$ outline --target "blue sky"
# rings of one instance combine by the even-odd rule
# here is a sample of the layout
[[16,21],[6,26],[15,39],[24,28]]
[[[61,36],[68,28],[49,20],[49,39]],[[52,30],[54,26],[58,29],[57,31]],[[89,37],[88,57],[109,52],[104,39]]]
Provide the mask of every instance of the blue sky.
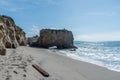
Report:
[[61,29],[65,28],[72,31],[74,35],[74,39],[76,40],[89,41],[95,41],[120,40],[120,0],[0,0],[0,12],[1,16],[2,14],[10,16],[14,19],[17,25],[21,27],[25,31],[27,36],[32,36],[38,34],[39,34],[39,30],[43,28],[48,28]]

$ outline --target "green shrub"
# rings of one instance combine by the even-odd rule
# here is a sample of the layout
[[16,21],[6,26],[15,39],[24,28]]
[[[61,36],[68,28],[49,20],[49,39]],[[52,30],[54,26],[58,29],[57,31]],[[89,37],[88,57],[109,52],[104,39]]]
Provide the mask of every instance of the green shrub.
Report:
[[2,18],[0,15],[0,22],[4,22],[3,16]]

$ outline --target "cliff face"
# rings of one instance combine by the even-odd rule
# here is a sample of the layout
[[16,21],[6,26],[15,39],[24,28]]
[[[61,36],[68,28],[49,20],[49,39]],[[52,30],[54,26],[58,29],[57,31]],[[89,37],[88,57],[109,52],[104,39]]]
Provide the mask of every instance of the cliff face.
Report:
[[0,46],[1,50],[0,48],[0,54],[5,54],[5,51],[3,53],[3,48],[5,50],[5,48],[15,48],[20,45],[26,45],[26,42],[25,33],[20,27],[16,26],[16,25],[13,19],[10,17],[2,15],[1,17],[0,15],[0,42],[1,48]]
[[55,46],[60,49],[65,48],[73,48],[74,47],[73,44],[73,40],[74,40],[72,32],[64,29],[63,30],[59,30],[47,29],[42,29],[40,32],[40,36],[36,43],[33,44],[33,46],[35,46],[47,48],[54,46]]

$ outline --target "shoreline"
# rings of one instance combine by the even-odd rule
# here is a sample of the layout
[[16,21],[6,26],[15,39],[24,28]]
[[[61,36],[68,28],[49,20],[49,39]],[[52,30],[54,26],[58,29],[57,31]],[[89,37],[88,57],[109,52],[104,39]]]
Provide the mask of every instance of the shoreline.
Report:
[[[48,72],[49,70],[51,74],[52,73],[55,75],[57,74],[58,77],[58,75],[64,78],[61,78],[61,80],[112,80],[114,79],[114,80],[118,80],[118,77],[115,79],[114,75],[115,76],[116,76],[120,75],[119,72],[109,70],[106,68],[96,65],[86,62],[75,60],[68,57],[62,55],[58,55],[59,52],[57,52],[57,54],[48,50],[48,49],[37,48],[37,50],[41,52],[40,55],[41,55],[40,59],[41,57],[40,62],[41,60],[41,66],[45,67],[46,71],[48,68]],[[83,74],[84,76],[89,76],[88,77],[87,79],[84,77],[83,78]],[[54,71],[58,71],[55,74],[54,73]]]
[[[70,59],[76,60],[76,61],[85,62],[85,63],[90,63],[90,64],[96,65],[96,66],[102,67],[102,68],[105,68],[111,71],[120,72],[120,70],[119,71],[117,71],[117,69],[108,68],[108,67],[102,65],[102,63],[99,64],[98,65],[96,61],[89,62],[88,60],[82,60],[82,59],[79,59],[66,55],[66,53],[68,53],[68,52],[64,52],[63,51],[61,52],[61,51],[57,51],[57,50],[50,50],[48,49],[49,51],[53,52],[54,54],[57,53],[58,55],[60,55],[60,56],[64,56],[64,57],[70,58]],[[90,60],[91,61],[91,60]],[[98,63],[99,63],[99,62]],[[101,64],[101,65],[100,65]]]
[[[120,80],[120,72],[117,72],[109,70],[106,68],[102,67],[89,63],[72,59],[68,57],[58,54],[59,53],[58,51],[56,55],[56,52],[49,51],[48,49],[36,48],[27,47],[21,46],[23,47],[19,47],[12,52],[12,50],[8,50],[10,51],[7,53],[11,53],[15,52],[17,54],[23,55],[23,62],[24,60],[27,64],[26,71],[26,77],[21,77],[20,76],[22,76],[19,74],[22,74],[22,71],[18,71],[18,73],[21,73],[16,75],[18,76],[16,76],[12,74],[10,74],[14,77],[10,80],[34,80],[32,79],[37,80]],[[32,63],[33,65],[34,63],[38,65],[42,68],[51,75],[49,76],[51,77],[46,78],[44,77],[33,68],[31,67]],[[27,56],[31,56],[32,57],[31,61],[32,59],[31,63],[29,63],[27,62],[29,57]],[[15,77],[19,77],[21,78],[19,79],[18,79]],[[3,78],[2,80],[4,80]]]

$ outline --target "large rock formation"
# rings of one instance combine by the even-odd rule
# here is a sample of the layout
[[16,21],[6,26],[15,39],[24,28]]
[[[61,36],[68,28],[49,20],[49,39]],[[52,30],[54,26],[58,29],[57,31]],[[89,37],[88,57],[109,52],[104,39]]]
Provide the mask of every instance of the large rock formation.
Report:
[[33,46],[41,47],[48,48],[54,46],[55,46],[60,49],[67,48],[75,48],[75,46],[73,46],[73,40],[74,40],[72,32],[64,29],[62,30],[47,29],[42,29],[40,32],[40,36],[36,43],[33,43]]
[[16,25],[13,19],[10,17],[4,15],[0,15],[0,54],[5,54],[5,48],[15,48],[20,45],[26,45],[26,42],[25,33],[20,27],[16,26]]

